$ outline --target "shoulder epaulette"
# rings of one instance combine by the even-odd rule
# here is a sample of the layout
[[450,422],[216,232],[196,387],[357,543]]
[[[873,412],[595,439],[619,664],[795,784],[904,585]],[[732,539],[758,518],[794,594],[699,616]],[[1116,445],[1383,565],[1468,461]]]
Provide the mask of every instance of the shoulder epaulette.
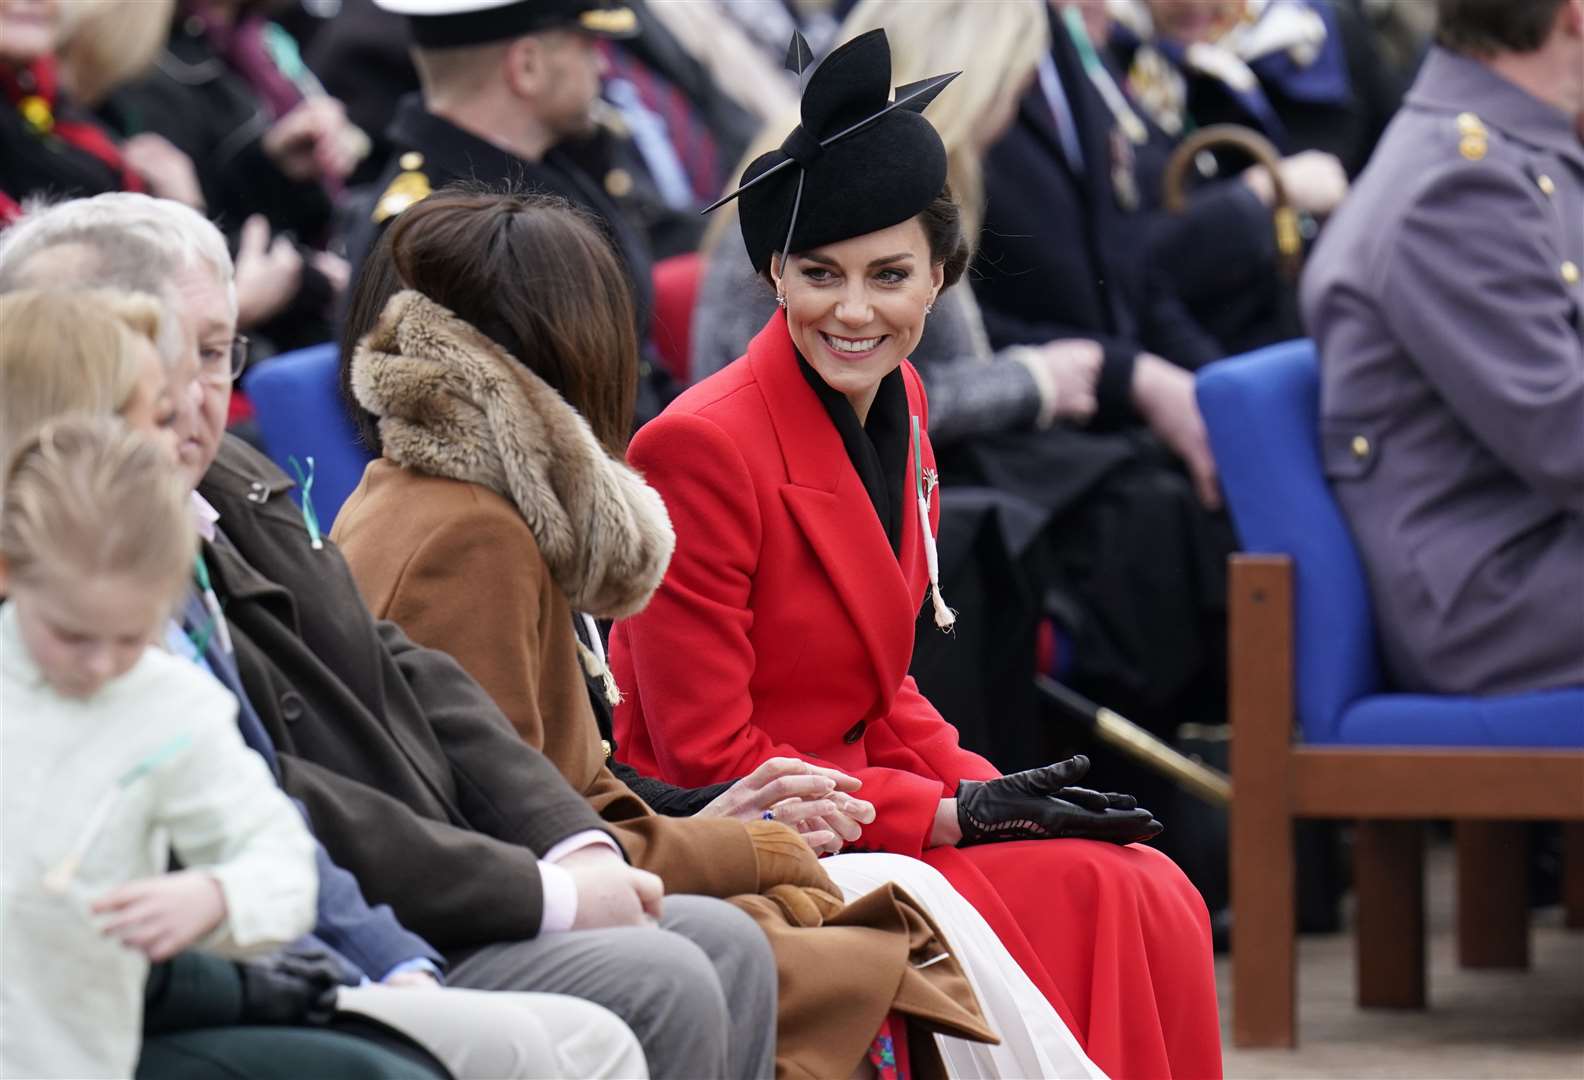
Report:
[[427,176],[422,170],[424,163],[423,155],[416,152],[406,152],[399,159],[400,172],[395,176],[376,202],[371,218],[374,224],[381,224],[432,194],[432,187]]
[[1459,145],[1459,152],[1466,160],[1478,162],[1486,156],[1488,149],[1488,131],[1478,116],[1470,111],[1458,114],[1456,122],[1460,136]]

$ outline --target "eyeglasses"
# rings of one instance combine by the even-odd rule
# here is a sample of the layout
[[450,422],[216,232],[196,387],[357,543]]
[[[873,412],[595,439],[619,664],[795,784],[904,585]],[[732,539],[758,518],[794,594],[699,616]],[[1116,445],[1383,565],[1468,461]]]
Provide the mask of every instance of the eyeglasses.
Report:
[[250,338],[237,334],[226,348],[202,349],[200,360],[200,377],[212,383],[230,383],[235,381],[245,368],[249,356]]

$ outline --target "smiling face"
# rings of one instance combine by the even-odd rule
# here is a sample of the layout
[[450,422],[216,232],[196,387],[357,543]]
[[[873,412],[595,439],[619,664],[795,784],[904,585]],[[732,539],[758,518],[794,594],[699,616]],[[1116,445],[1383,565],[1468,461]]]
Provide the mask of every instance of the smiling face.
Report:
[[794,255],[783,263],[778,256],[772,259],[771,273],[779,294],[785,297],[788,329],[797,349],[826,383],[847,397],[863,422],[881,381],[909,355],[922,335],[927,308],[940,292],[944,278],[942,265],[932,263],[924,226],[915,218],[889,228]]

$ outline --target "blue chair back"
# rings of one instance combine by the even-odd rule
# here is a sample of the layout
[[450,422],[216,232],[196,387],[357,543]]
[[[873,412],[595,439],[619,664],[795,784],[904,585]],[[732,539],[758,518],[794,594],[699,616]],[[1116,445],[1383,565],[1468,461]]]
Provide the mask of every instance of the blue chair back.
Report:
[[313,503],[322,527],[327,533],[341,506],[360,481],[371,455],[361,444],[340,396],[338,378],[339,348],[329,343],[275,356],[243,374],[242,386],[255,408],[260,430],[271,459],[287,474],[296,476],[289,459],[295,458],[306,471],[309,457],[313,457]]
[[1338,742],[1344,709],[1359,699],[1379,690],[1382,679],[1377,653],[1374,616],[1364,573],[1352,536],[1325,480],[1320,456],[1318,363],[1313,343],[1303,338],[1209,364],[1197,376],[1197,395],[1221,478],[1223,491],[1242,545],[1246,552],[1288,554],[1295,563],[1295,650],[1296,712],[1306,742]]

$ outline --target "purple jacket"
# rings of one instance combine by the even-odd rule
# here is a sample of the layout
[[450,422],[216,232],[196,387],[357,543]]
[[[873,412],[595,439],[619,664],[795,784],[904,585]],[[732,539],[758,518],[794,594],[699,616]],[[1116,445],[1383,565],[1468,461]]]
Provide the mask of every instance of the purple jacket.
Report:
[[1388,668],[1403,689],[1466,693],[1500,693],[1584,683],[1584,283],[1584,152],[1574,118],[1531,96],[1474,59],[1434,48],[1364,173],[1321,239],[1302,280],[1302,311],[1320,350],[1322,443],[1325,466],[1368,571]]

